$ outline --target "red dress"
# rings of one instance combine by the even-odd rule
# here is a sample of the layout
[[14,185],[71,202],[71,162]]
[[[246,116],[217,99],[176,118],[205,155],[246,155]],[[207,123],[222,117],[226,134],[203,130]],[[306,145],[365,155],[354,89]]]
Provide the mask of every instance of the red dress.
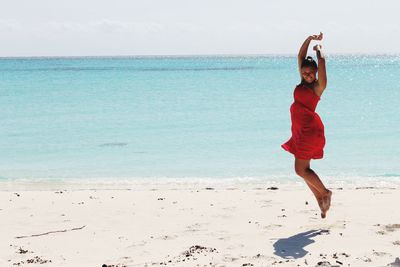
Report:
[[290,108],[292,127],[291,126],[292,137],[287,142],[282,145],[282,148],[291,153],[297,158],[306,160],[315,159],[319,159],[323,157],[323,150],[325,143],[324,126],[319,116],[315,111],[317,105],[320,97],[315,94],[312,89],[309,88],[301,84],[294,89],[294,102]]

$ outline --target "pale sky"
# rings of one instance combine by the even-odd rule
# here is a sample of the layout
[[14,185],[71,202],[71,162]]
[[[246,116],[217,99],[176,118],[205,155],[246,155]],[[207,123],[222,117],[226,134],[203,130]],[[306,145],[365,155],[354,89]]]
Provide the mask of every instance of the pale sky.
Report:
[[400,53],[400,0],[337,0],[333,1],[281,0],[126,0],[0,0],[1,5],[0,14],[0,56],[102,56],[125,55],[188,55],[243,54],[296,54],[300,45],[307,36],[314,33],[324,32],[325,38],[322,43],[326,53]]

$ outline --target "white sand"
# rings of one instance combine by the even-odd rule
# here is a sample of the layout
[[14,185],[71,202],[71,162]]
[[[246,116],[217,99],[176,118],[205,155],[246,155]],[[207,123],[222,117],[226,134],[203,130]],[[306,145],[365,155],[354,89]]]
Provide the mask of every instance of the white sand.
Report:
[[[101,267],[104,263],[108,266],[291,266],[390,266],[400,254],[400,188],[344,189],[333,188],[332,206],[326,219],[320,219],[318,206],[306,186],[278,186],[279,190],[267,190],[267,186],[229,184],[221,185],[188,184],[184,185],[152,184],[137,186],[108,186],[89,186],[96,189],[80,189],[76,186],[62,185],[36,185],[14,186],[10,184],[0,195],[0,266],[35,266],[41,263],[45,266],[82,266]],[[331,264],[319,264],[324,261]]]

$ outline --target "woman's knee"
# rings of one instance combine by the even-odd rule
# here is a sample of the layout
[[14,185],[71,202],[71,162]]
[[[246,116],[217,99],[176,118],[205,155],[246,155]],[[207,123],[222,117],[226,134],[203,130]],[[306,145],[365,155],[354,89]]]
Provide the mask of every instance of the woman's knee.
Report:
[[307,168],[303,166],[295,166],[295,170],[296,174],[302,177],[305,176],[306,172],[307,172]]
[[308,171],[309,171],[310,167],[309,161],[307,160],[301,160],[296,158],[295,163],[295,170],[296,174],[302,177],[306,176]]

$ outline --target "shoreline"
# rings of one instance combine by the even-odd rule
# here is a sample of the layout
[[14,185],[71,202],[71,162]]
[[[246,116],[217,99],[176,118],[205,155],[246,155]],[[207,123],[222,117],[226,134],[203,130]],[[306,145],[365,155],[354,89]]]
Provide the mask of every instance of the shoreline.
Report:
[[[211,187],[220,189],[224,189],[237,186],[242,188],[253,189],[273,187],[292,189],[296,189],[307,188],[305,183],[300,177],[293,177],[293,179],[284,178],[284,179],[277,178],[271,179],[243,177],[235,178],[188,178],[152,178],[132,179],[110,178],[68,179],[42,179],[38,180],[30,179],[0,179],[0,192],[20,190],[25,191],[47,191],[63,189],[74,190],[88,190],[92,189],[105,190],[146,190],[150,187],[166,190],[175,190],[193,188],[204,188]],[[332,179],[322,179],[327,188],[343,190],[344,189],[400,189],[400,179],[375,177],[358,177],[355,179],[340,179],[336,180]]]

